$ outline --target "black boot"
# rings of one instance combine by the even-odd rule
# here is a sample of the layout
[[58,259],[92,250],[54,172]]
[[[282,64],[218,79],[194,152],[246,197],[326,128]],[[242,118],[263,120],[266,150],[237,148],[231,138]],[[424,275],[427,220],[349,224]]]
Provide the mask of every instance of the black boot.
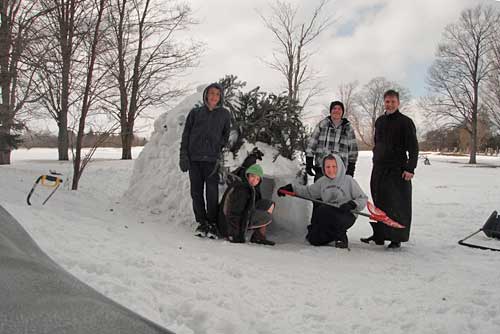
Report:
[[339,238],[339,240],[336,240],[334,244],[334,246],[335,248],[346,249],[348,248],[348,241],[347,234],[344,232]]
[[337,240],[336,242],[335,240],[334,246],[335,248],[346,249],[348,248],[348,242]]
[[384,240],[375,239],[375,236],[373,235],[367,238],[360,238],[360,241],[364,243],[368,244],[372,241],[374,241],[376,245],[384,245]]
[[401,243],[400,242],[392,241],[388,246],[387,248],[392,249],[400,248],[401,247]]
[[269,240],[257,230],[255,230],[251,237],[250,242],[253,243],[265,245],[274,246],[276,242]]

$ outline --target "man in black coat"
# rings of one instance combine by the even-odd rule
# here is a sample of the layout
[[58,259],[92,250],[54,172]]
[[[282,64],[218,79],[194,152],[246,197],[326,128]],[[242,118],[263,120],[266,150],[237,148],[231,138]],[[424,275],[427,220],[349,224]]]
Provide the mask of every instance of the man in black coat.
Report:
[[203,105],[192,109],[187,117],[181,141],[179,165],[182,172],[189,171],[190,184],[194,215],[198,226],[196,230],[197,235],[215,238],[217,236],[218,192],[219,175],[217,171],[217,161],[221,155],[223,147],[227,144],[230,130],[230,113],[223,106],[223,89],[218,83],[213,83],[206,88],[203,93]]
[[368,243],[372,241],[379,245],[384,245],[385,239],[390,241],[388,248],[399,248],[402,242],[408,241],[410,232],[412,211],[411,194],[412,189],[411,180],[414,176],[414,171],[417,165],[418,155],[418,145],[415,126],[412,120],[399,111],[399,93],[393,90],[388,90],[384,95],[384,101],[385,113],[376,120],[373,153],[373,166],[370,183],[371,193],[375,206],[385,211],[389,217],[405,226],[402,230],[389,227],[380,222],[371,223],[374,232],[370,238],[361,238],[362,242]]

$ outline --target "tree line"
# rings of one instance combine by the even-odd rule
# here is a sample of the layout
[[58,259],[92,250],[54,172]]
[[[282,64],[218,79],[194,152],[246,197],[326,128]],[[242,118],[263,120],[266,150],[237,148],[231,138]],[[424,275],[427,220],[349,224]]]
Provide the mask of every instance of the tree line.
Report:
[[[186,30],[195,23],[190,6],[171,0],[31,0],[1,0],[0,5],[0,164],[10,164],[10,153],[22,140],[20,130],[27,130],[27,120],[35,118],[50,118],[58,128],[58,151],[60,160],[68,160],[68,148],[72,145],[75,151],[73,189],[77,189],[80,176],[91,157],[80,155],[90,124],[99,124],[99,140],[95,140],[96,145],[119,132],[123,159],[130,159],[136,120],[153,107],[160,107],[185,93],[188,87],[179,87],[179,77],[186,70],[195,67],[204,49],[203,44],[186,38]],[[409,107],[412,98],[408,89],[389,79],[377,77],[362,85],[357,81],[342,83],[336,93],[346,107],[346,113],[355,128],[361,147],[370,148],[373,144],[374,121],[383,111],[382,93],[389,88],[400,91],[402,105],[411,110],[422,111],[427,121],[421,135],[429,144],[435,133],[459,131],[462,144],[454,147],[464,147],[465,135],[471,163],[475,163],[477,150],[494,141],[500,128],[500,21],[498,11],[491,6],[480,5],[463,11],[456,22],[446,27],[427,76],[428,94]],[[280,0],[274,0],[268,9],[257,13],[277,44],[271,56],[263,61],[281,75],[283,91],[277,94],[264,92],[257,87],[243,92],[244,83],[232,75],[222,79],[229,102],[235,128],[249,141],[264,141],[277,147],[282,155],[292,158],[304,147],[307,135],[303,112],[310,99],[322,92],[320,81],[312,63],[314,41],[332,26],[334,19],[328,7],[330,0],[320,0],[307,17],[299,19],[299,7]]]
[[1,0],[0,5],[0,79],[1,93],[0,116],[0,164],[10,164],[10,153],[20,142],[20,129],[26,129],[28,120],[34,118],[52,119],[58,129],[58,148],[59,160],[67,160],[72,131],[75,135],[74,141],[73,176],[72,189],[77,189],[80,176],[91,157],[91,152],[83,157],[81,151],[90,124],[99,123],[103,128],[95,144],[101,144],[114,133],[118,131],[120,135],[123,159],[130,159],[136,119],[150,107],[163,106],[171,100],[184,94],[186,88],[179,87],[176,80],[184,71],[197,65],[197,60],[203,49],[203,44],[181,38],[181,34],[194,23],[191,8],[176,1],[164,0],[95,0],[91,1],[73,0]]
[[[19,147],[28,149],[35,148],[57,148],[59,144],[58,137],[57,135],[47,130],[41,131],[26,130],[21,134]],[[107,147],[122,148],[122,140],[120,134],[106,134],[104,137],[102,133],[91,129],[86,133],[84,134],[82,142],[82,147],[89,148],[95,147],[98,141],[103,141],[98,145],[101,147]],[[131,146],[144,146],[148,142],[146,138],[134,135],[132,141]],[[69,130],[68,137],[69,149],[74,149],[76,141],[76,134]]]

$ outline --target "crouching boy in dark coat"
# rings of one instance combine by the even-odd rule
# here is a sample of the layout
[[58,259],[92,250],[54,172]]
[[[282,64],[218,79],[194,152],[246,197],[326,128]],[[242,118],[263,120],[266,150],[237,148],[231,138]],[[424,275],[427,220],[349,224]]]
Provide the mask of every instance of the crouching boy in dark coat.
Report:
[[274,207],[274,202],[261,198],[260,192],[256,191],[256,187],[260,184],[263,176],[263,171],[260,165],[254,164],[246,169],[244,179],[234,181],[224,194],[219,207],[218,224],[218,228],[220,236],[234,243],[245,243],[245,234],[247,230],[254,230],[250,240],[250,242],[267,245],[275,245],[273,241],[266,239],[266,228],[272,221],[272,214]]
[[362,210],[366,206],[367,200],[367,196],[362,190],[356,181],[350,175],[346,175],[346,170],[342,160],[337,154],[330,154],[325,157],[323,161],[323,176],[314,183],[307,186],[289,184],[278,189],[278,196],[284,196],[281,190],[291,191],[300,196],[315,199],[320,199],[324,202],[335,205],[335,207],[328,205],[320,205],[313,216],[312,221],[308,228],[306,239],[314,246],[322,246],[334,241],[337,248],[348,248],[347,230],[353,225],[357,217],[351,210]]

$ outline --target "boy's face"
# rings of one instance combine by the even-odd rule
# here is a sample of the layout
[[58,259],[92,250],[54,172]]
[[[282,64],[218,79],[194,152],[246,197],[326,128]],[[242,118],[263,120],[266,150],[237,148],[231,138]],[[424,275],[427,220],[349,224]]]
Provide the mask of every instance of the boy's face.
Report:
[[325,174],[330,178],[335,178],[337,173],[337,163],[335,159],[329,159],[325,161]]
[[331,110],[330,112],[332,120],[337,121],[341,120],[343,111],[340,105],[335,105]]
[[396,111],[399,108],[400,102],[397,96],[393,96],[389,95],[384,98],[384,107],[387,112],[392,113]]
[[207,93],[207,104],[210,110],[214,109],[219,102],[220,100],[220,90],[214,87],[210,87]]
[[251,174],[247,174],[248,183],[253,187],[257,186],[260,182],[260,177],[257,175],[253,174],[249,173]]

